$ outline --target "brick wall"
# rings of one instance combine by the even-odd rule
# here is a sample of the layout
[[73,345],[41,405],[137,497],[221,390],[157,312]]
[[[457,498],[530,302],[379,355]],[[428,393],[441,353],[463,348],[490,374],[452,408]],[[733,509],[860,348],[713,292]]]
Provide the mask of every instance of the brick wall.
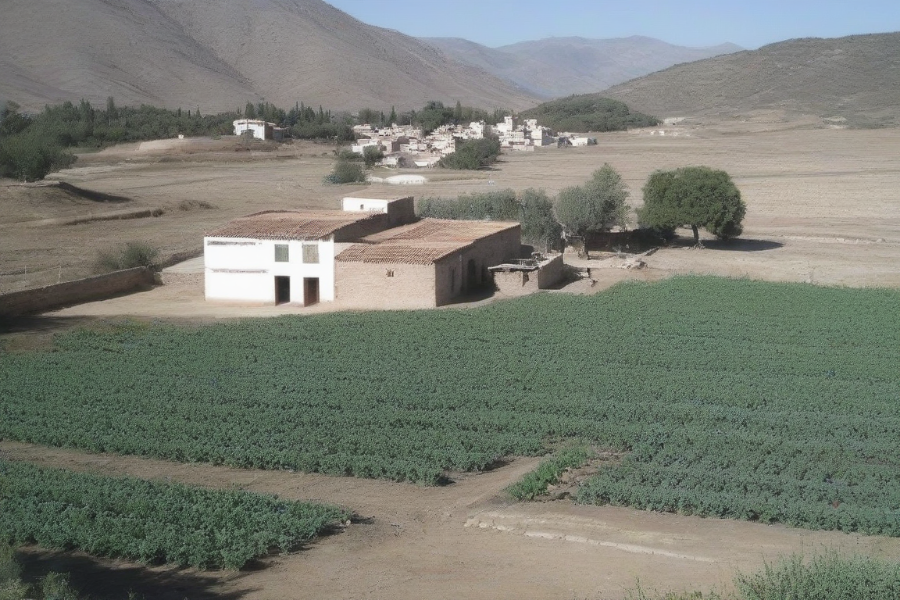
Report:
[[134,291],[154,285],[154,273],[145,267],[139,267],[43,287],[0,295],[0,317],[10,317],[41,312],[64,306],[105,299],[120,294]]
[[435,266],[385,263],[335,262],[335,301],[342,307],[365,309],[377,309],[381,308],[400,309],[430,308],[436,306],[435,285]]
[[518,226],[480,239],[470,246],[438,262],[436,274],[436,289],[437,305],[449,304],[454,298],[480,287],[491,287],[493,283],[488,268],[519,257],[521,246],[521,232]]

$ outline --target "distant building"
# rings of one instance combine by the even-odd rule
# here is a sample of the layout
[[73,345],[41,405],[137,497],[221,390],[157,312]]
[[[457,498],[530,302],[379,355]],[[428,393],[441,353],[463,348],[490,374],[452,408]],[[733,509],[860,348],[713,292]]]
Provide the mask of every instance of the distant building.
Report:
[[[274,123],[269,123],[263,120],[243,119],[238,119],[233,122],[234,128],[234,135],[238,136],[246,134],[251,136],[256,139],[263,140],[273,140],[276,128]],[[283,137],[283,129],[278,127]]]

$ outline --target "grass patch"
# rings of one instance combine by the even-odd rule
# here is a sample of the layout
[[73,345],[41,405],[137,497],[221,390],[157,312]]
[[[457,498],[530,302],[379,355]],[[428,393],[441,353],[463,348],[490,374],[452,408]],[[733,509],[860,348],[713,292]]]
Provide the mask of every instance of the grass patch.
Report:
[[565,449],[545,460],[533,471],[524,476],[521,480],[507,488],[508,493],[517,500],[531,500],[546,493],[549,485],[558,483],[560,476],[568,469],[573,469],[581,466],[590,458],[590,453],[586,446],[576,446]]

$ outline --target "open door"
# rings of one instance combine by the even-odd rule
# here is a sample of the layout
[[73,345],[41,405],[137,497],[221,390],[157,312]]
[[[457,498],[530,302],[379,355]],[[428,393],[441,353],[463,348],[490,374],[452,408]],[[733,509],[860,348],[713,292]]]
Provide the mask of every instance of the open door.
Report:
[[290,285],[290,277],[286,276],[275,276],[275,301],[276,305],[280,304],[289,303],[291,300]]
[[319,302],[319,278],[304,278],[304,306],[309,306]]

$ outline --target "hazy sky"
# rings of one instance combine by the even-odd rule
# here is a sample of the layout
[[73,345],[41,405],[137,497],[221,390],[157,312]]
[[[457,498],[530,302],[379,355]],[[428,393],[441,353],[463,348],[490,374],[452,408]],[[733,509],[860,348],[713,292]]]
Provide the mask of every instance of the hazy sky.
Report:
[[770,43],[798,37],[837,37],[854,34],[900,31],[900,0],[584,0],[325,0],[365,23],[398,30],[409,35],[424,37],[461,37],[492,47],[523,41],[552,37],[578,36],[592,38],[610,38],[643,35],[679,45],[698,47],[732,42],[751,50]]

